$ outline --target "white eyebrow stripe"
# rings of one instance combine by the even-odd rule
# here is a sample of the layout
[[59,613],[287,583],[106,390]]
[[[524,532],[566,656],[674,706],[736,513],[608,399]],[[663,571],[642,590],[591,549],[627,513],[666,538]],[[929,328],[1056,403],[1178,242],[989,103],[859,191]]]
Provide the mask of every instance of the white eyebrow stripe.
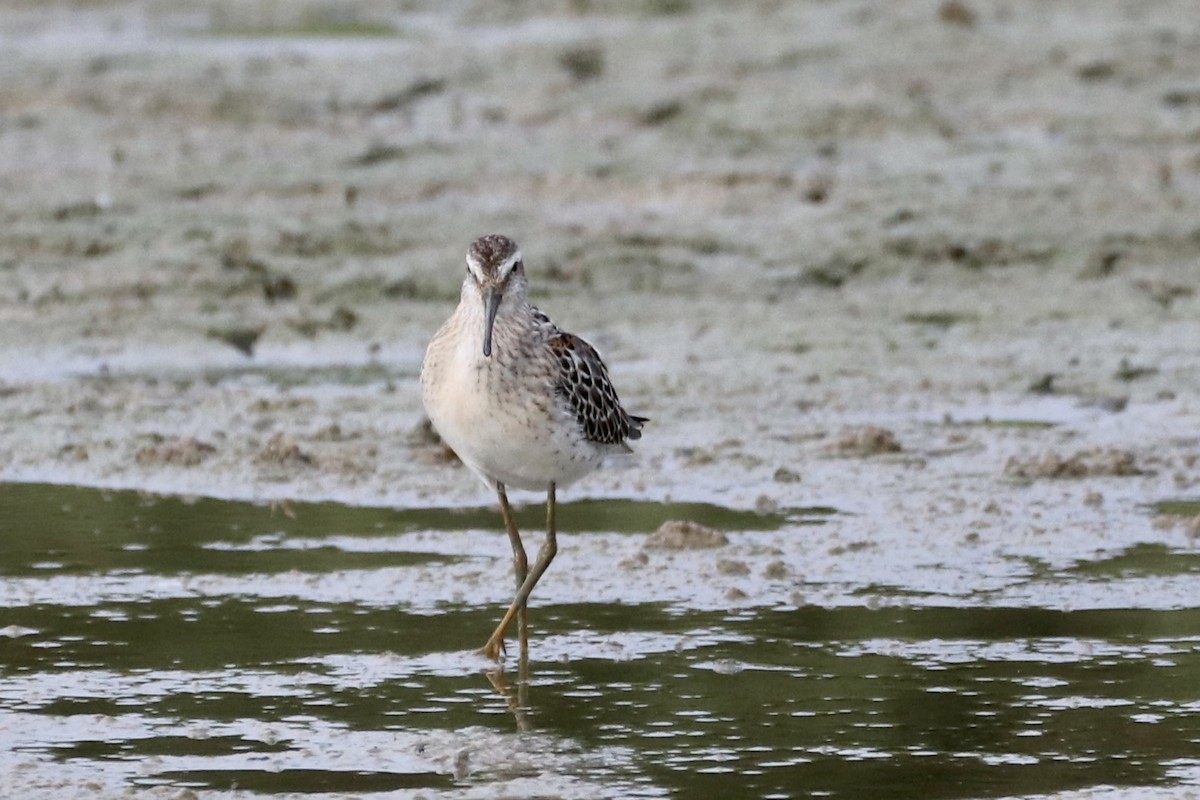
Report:
[[[496,270],[496,277],[506,277],[515,269],[515,265],[523,261],[523,256],[520,250],[516,250],[503,261]],[[465,259],[469,271],[481,282],[485,280],[484,265],[472,252],[468,252]]]

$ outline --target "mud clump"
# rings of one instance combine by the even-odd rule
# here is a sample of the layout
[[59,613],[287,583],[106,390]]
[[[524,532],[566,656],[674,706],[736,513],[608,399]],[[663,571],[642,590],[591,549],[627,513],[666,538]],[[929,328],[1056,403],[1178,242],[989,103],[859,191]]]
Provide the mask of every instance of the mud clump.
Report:
[[1026,479],[1132,476],[1146,474],[1137,465],[1135,455],[1130,451],[1113,448],[1096,448],[1066,457],[1052,451],[1028,458],[1011,457],[1005,465],[1004,472],[1007,476]]
[[257,462],[265,464],[294,465],[311,465],[315,462],[311,455],[303,451],[293,438],[282,432],[276,432],[268,441],[257,457]]
[[1154,526],[1158,529],[1163,530],[1178,529],[1182,530],[1186,537],[1193,541],[1200,541],[1200,516],[1173,514],[1167,514],[1157,517],[1154,521]]
[[773,475],[773,481],[781,483],[797,483],[801,481],[803,477],[797,472],[784,466],[778,467]]
[[604,52],[599,46],[585,45],[571,48],[564,51],[557,58],[558,65],[569,74],[574,81],[581,82],[598,79],[603,73],[605,68]]
[[757,513],[764,515],[774,514],[778,512],[779,506],[778,501],[768,495],[764,494],[756,498],[754,509]]
[[212,328],[207,333],[207,337],[223,342],[249,358],[253,356],[255,347],[259,339],[266,330],[266,326],[238,326],[226,328]]
[[359,315],[346,306],[338,306],[327,319],[322,320],[309,317],[288,320],[286,324],[291,328],[303,336],[310,339],[314,338],[324,331],[337,332],[351,332],[359,322]]
[[217,450],[214,446],[193,437],[184,437],[177,439],[143,447],[137,451],[135,458],[138,465],[171,465],[189,467],[198,465]]
[[665,522],[652,534],[647,537],[644,547],[651,549],[672,550],[688,550],[716,548],[728,545],[729,541],[725,533],[692,521],[670,520]]
[[413,451],[415,462],[430,465],[440,465],[461,463],[457,455],[441,438],[433,426],[431,420],[427,417],[423,417],[407,436],[407,443]]
[[764,569],[762,575],[769,580],[781,580],[790,576],[791,571],[785,562],[781,560],[775,560],[768,564]]
[[887,453],[900,452],[902,448],[893,432],[885,428],[873,425],[843,429],[829,446],[829,450],[840,455],[853,456],[869,456]]
[[977,21],[977,15],[969,6],[959,0],[946,0],[938,7],[938,16],[941,22],[946,24],[969,28],[974,26]]
[[745,562],[731,559],[720,559],[717,564],[717,570],[721,575],[736,576],[745,576],[750,574],[750,568]]

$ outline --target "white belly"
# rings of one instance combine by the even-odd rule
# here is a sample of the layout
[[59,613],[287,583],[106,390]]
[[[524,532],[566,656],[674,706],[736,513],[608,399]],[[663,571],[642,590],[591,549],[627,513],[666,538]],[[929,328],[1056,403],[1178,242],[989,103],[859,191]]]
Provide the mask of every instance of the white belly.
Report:
[[581,429],[561,398],[556,397],[549,375],[540,375],[536,369],[513,371],[511,361],[504,363],[483,358],[472,342],[436,349],[436,339],[426,356],[421,378],[424,403],[432,423],[443,440],[471,470],[493,488],[497,481],[510,487],[545,490],[551,482],[564,487],[594,470],[603,460],[603,449],[585,439]]

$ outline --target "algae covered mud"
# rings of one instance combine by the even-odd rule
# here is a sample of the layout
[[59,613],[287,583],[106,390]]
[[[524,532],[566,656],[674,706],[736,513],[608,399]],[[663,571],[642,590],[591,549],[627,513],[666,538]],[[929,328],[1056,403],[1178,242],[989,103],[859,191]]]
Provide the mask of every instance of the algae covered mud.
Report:
[[[496,797],[724,796],[1182,798],[1197,794],[1197,498],[1200,494],[1197,85],[1200,57],[1192,0],[1066,0],[837,2],[353,0],[138,2],[8,3],[0,17],[0,791],[26,798],[295,796]],[[416,377],[425,343],[454,305],[468,242],[492,231],[521,240],[537,304],[601,349],[628,406],[651,418],[636,454],[562,491],[561,552],[535,595],[531,676],[493,675],[476,652],[512,591],[508,546],[489,496],[423,429]],[[653,538],[671,517],[719,529],[703,548]],[[521,511],[526,532],[542,525],[533,506]]]
[[[1168,788],[1200,784],[1200,611],[1192,607],[1200,556],[1137,546],[1102,560],[1010,574],[1010,582],[1067,586],[1152,577],[1182,594],[1159,593],[1139,607],[1079,610],[988,602],[987,597],[895,596],[875,585],[844,586],[844,605],[807,606],[799,598],[822,592],[822,579],[775,575],[772,603],[740,604],[709,596],[704,573],[745,575],[760,550],[777,550],[784,539],[812,543],[832,510],[737,515],[714,507],[616,503],[604,517],[565,503],[561,520],[585,527],[563,537],[565,583],[534,607],[534,661],[527,676],[497,673],[477,650],[503,604],[508,546],[487,510],[410,512],[295,503],[289,514],[248,503],[164,498],[123,492],[12,484],[0,486],[2,570],[0,692],[1,770],[14,797],[229,797],[336,796],[446,797],[967,797],[1076,796],[1070,791],[1110,786],[1112,797],[1175,797]],[[585,563],[643,571],[662,558],[698,581],[691,596],[645,585],[623,602],[593,602]],[[727,546],[662,552],[638,532],[649,519],[682,512],[730,529]]]

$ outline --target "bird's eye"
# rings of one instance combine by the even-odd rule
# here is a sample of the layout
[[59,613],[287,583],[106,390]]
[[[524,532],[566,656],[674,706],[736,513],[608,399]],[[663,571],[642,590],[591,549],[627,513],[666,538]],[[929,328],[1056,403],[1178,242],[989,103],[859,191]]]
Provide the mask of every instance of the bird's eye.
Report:
[[513,273],[523,273],[523,261],[517,261],[513,269]]

